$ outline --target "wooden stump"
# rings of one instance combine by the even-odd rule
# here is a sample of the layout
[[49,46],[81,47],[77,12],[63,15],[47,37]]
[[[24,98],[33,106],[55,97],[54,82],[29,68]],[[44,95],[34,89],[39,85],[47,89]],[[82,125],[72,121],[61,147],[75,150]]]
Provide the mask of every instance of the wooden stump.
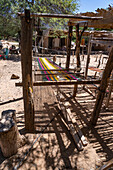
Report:
[[16,111],[14,110],[7,110],[2,112],[2,120],[0,122],[0,146],[4,157],[9,157],[16,153],[17,152],[19,147],[23,146],[25,143],[25,141],[20,134],[17,127],[16,122],[16,113],[15,115]]

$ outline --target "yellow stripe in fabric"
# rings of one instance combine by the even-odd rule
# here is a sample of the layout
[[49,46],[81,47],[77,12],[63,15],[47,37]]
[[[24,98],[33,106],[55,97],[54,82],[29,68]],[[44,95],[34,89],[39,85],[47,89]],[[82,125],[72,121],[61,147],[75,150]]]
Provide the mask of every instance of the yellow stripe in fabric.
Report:
[[[68,74],[68,73],[65,75],[62,74],[62,76],[66,78],[68,81],[70,77],[71,80],[72,79]],[[60,68],[56,66],[51,63],[46,59],[47,63],[48,61],[49,63],[53,68],[58,69]],[[66,73],[63,71],[58,71],[58,72],[62,73]],[[69,78],[68,79],[68,77],[69,77]]]
[[[51,76],[55,79],[54,80],[58,81],[59,80],[55,75]],[[43,61],[47,68],[48,69],[50,69],[48,65]],[[45,59],[47,58],[44,58],[49,65],[51,63],[47,62],[49,61]],[[49,72],[54,74],[54,72],[52,71]],[[53,65],[52,68],[54,68]]]
[[[41,58],[41,62],[44,68],[47,69],[45,68],[49,69],[47,65],[44,63],[42,59]],[[52,81],[54,81],[54,79],[52,75],[49,75]],[[51,71],[46,71],[49,73],[51,73]],[[58,80],[57,77],[56,80]]]

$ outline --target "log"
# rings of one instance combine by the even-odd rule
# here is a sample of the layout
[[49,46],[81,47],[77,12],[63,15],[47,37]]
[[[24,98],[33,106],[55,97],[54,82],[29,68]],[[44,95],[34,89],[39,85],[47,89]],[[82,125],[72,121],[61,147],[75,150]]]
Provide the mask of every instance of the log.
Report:
[[109,57],[109,58],[106,65],[105,69],[103,73],[102,79],[100,85],[97,97],[94,109],[92,115],[91,119],[91,123],[94,125],[96,125],[99,115],[103,101],[106,90],[108,84],[108,80],[110,76],[113,69],[113,47],[112,47]]
[[[99,20],[103,18],[104,17],[96,17],[82,16],[77,14],[77,15],[62,14],[57,14],[43,13],[34,13],[29,16],[34,17],[41,17],[56,18],[62,18],[75,19],[90,20]],[[24,16],[24,13],[22,13],[18,12],[19,17],[20,16]]]
[[21,20],[21,57],[22,73],[23,91],[24,104],[25,120],[25,129],[29,131],[29,132],[33,132],[34,130],[34,107],[33,100],[31,96],[30,91],[29,89],[33,89],[32,84],[32,33],[33,23],[33,19],[30,18],[30,12],[29,10],[25,10],[25,17],[22,17]]
[[19,148],[25,144],[25,140],[24,139],[20,134],[17,127],[16,122],[16,111],[14,110],[7,110],[2,112],[2,120],[0,122],[0,144],[1,150],[3,154],[4,157],[9,157],[17,153],[18,149]]

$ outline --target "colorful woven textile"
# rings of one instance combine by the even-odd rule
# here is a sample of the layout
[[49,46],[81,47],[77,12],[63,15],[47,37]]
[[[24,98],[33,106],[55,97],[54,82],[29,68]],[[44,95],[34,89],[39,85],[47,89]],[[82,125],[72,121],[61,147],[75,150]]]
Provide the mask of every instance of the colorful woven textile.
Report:
[[[56,70],[60,69],[64,69],[63,68],[59,66],[55,63],[54,63],[48,58],[39,58],[41,57],[37,58],[37,61],[40,69],[45,70],[45,71],[40,72],[43,74],[43,80],[46,81],[54,81],[69,80],[67,81],[72,80],[82,80],[79,78],[74,74],[72,73],[71,75],[71,72],[65,71],[60,70],[62,71],[52,71],[48,70],[47,72],[46,69],[51,69],[51,70],[54,69],[58,69]],[[60,75],[45,75],[48,74],[53,74],[55,73],[60,73]],[[62,72],[62,76],[61,74]]]

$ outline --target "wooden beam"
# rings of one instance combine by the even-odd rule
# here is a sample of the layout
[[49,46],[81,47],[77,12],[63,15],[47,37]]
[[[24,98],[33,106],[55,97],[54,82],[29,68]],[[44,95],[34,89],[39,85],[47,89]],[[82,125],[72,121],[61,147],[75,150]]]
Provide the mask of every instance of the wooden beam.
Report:
[[24,103],[25,121],[25,129],[29,131],[34,131],[34,107],[32,93],[33,93],[32,88],[33,90],[32,81],[32,33],[33,21],[30,17],[30,12],[29,10],[25,10],[25,17],[21,17],[21,57],[22,73],[23,95]]
[[105,69],[103,73],[102,79],[100,85],[100,86],[97,97],[94,109],[92,115],[91,119],[91,123],[94,125],[96,125],[98,119],[102,104],[106,90],[108,84],[108,80],[110,76],[113,69],[113,47],[112,47],[107,63]]
[[[77,81],[79,80],[72,80],[70,81],[38,81],[33,83],[33,86],[44,86],[59,85],[67,85],[82,84],[100,84],[101,80],[95,80],[91,81],[85,80]],[[15,83],[16,86],[22,86],[22,83]]]
[[66,65],[66,69],[69,69],[70,60],[71,50],[71,46],[72,32],[73,26],[71,26],[71,23],[70,23],[68,35],[68,40],[67,53],[67,58]]
[[51,75],[59,75],[66,76],[68,74],[76,74],[74,73],[70,73],[62,72],[58,72],[56,73],[43,73],[45,74],[39,73],[34,73],[34,75],[38,76]]
[[45,70],[40,69],[36,70],[37,72],[40,71],[75,71],[75,69],[74,69],[68,68],[70,69],[43,69]]
[[[82,16],[77,14],[73,15],[63,14],[57,14],[43,13],[33,13],[29,16],[34,17],[40,17],[55,18],[60,18],[75,19],[90,20],[99,20],[104,18],[102,17],[96,17]],[[24,16],[24,13],[20,13],[19,11],[18,15],[20,16]]]
[[110,41],[104,40],[91,40],[92,45],[93,43],[97,44],[101,44],[107,46],[113,46],[113,41],[108,40]]

